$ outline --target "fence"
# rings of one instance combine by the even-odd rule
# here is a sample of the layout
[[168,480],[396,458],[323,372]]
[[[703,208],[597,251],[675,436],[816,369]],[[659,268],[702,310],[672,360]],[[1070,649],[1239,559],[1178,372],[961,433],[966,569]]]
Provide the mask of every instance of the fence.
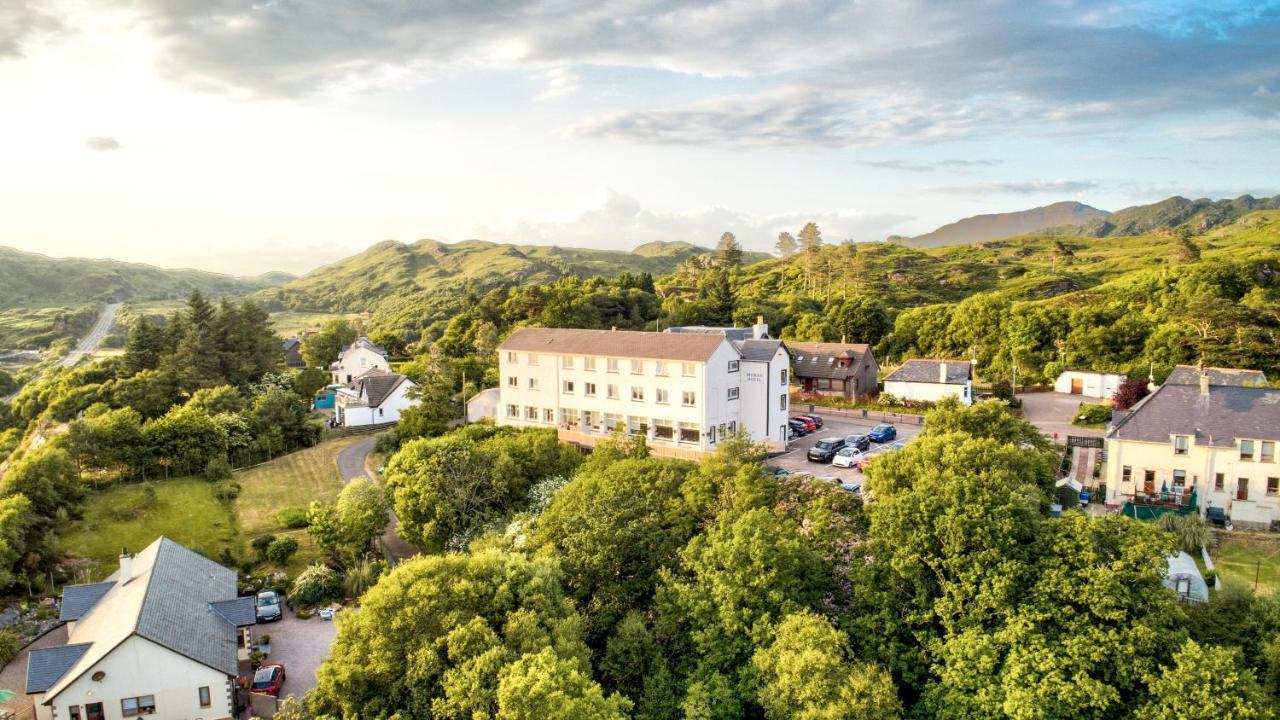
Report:
[[815,404],[806,403],[804,404],[793,404],[790,411],[792,415],[802,415],[808,413],[816,413],[824,416],[839,417],[856,420],[868,420],[876,422],[887,422],[895,424],[913,424],[924,425],[924,415],[912,413],[904,413],[854,408],[850,409],[823,406]]
[[392,428],[396,425],[396,422],[390,422],[371,425],[348,427],[325,428],[322,438],[324,440],[354,436],[373,434]]

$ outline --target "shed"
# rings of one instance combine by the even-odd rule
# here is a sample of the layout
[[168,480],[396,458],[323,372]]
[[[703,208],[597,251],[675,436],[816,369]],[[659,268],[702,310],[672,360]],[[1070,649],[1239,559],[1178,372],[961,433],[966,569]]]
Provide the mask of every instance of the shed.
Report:
[[1086,397],[1105,399],[1110,398],[1126,378],[1125,375],[1087,371],[1068,370],[1061,373],[1055,382],[1054,390],[1059,393],[1080,395]]

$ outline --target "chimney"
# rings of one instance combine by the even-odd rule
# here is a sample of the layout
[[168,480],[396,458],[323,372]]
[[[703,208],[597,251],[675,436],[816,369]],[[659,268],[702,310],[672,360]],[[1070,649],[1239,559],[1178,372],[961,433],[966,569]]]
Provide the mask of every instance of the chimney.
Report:
[[939,382],[945,384],[947,381],[947,365],[946,361],[942,361],[939,366]]
[[132,560],[133,556],[129,553],[127,547],[124,547],[119,558],[119,563],[118,584],[123,585],[128,583],[132,578]]
[[753,327],[753,339],[763,339],[767,337],[768,333],[768,325],[765,323],[762,315],[757,315],[755,324]]
[[1205,396],[1209,395],[1209,375],[1207,371],[1202,370],[1199,378],[1200,394]]

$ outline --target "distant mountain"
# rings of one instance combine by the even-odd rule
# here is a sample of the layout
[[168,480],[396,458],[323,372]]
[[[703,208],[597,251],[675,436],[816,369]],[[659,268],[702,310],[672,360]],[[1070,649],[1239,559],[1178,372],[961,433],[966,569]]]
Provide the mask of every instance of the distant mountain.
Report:
[[1131,236],[1172,230],[1184,226],[1196,235],[1232,223],[1252,211],[1280,209],[1280,195],[1269,198],[1255,198],[1245,195],[1234,199],[1212,200],[1205,198],[1193,200],[1178,196],[1172,197],[1153,204],[1126,208],[1084,224],[1051,229],[1045,234],[1101,237]]
[[257,278],[245,278],[189,269],[164,269],[148,265],[102,259],[56,258],[0,246],[0,308],[38,308],[102,304],[110,302],[163,300],[184,297],[194,288],[212,297],[245,295],[280,282],[288,277],[274,272]]
[[[633,252],[503,244],[477,240],[449,243],[432,240],[421,240],[411,244],[394,241],[382,241],[359,254],[315,270],[298,279],[258,294],[274,305],[291,308],[353,312],[369,311],[386,298],[462,286],[483,287],[509,282],[540,283],[571,275],[583,277],[611,277],[626,272],[661,275],[670,273],[686,259],[714,251],[684,242],[654,242],[639,246]],[[749,263],[769,258],[765,253],[744,253],[744,262]]]
[[941,227],[929,233],[911,238],[894,237],[890,239],[908,246],[920,248],[936,247],[994,240],[1007,237],[1029,234],[1049,228],[1079,225],[1107,217],[1108,212],[1077,202],[1065,201],[1022,211],[980,215],[960,220]]

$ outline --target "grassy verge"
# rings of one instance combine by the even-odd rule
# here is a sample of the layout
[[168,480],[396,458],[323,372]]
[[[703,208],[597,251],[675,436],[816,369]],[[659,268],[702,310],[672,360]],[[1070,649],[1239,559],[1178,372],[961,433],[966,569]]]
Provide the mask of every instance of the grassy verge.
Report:
[[1257,593],[1262,594],[1273,594],[1280,590],[1280,538],[1269,534],[1237,531],[1217,533],[1218,547],[1211,553],[1216,568],[1225,583],[1254,588],[1257,578]]
[[198,478],[181,478],[154,482],[155,502],[148,508],[143,484],[116,486],[90,495],[82,519],[71,524],[61,541],[69,554],[88,561],[89,580],[100,580],[116,567],[121,548],[126,547],[135,552],[147,546],[161,534],[217,560],[224,549],[236,550],[240,543],[239,531],[233,514],[213,497],[211,482]]

